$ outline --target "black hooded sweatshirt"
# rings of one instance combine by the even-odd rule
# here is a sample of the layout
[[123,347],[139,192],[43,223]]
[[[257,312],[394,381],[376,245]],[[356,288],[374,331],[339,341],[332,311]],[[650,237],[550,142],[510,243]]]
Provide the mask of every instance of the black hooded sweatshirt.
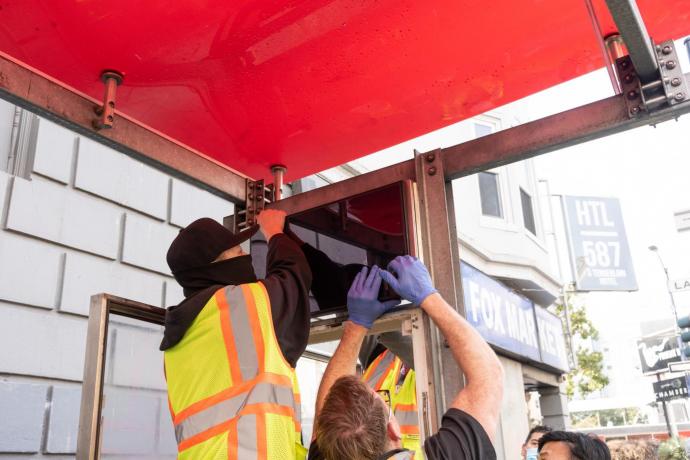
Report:
[[[294,367],[297,361],[306,348],[309,334],[310,315],[309,292],[312,280],[312,274],[306,259],[298,244],[284,234],[277,234],[269,240],[266,264],[266,278],[258,281],[265,286],[270,302],[274,327],[280,348],[289,364]],[[251,256],[246,255],[176,274],[176,278],[184,290],[185,300],[177,306],[168,308],[166,313],[164,337],[159,349],[165,350],[175,346],[184,336],[198,314],[217,290],[229,285],[238,285],[257,281],[251,262]]]

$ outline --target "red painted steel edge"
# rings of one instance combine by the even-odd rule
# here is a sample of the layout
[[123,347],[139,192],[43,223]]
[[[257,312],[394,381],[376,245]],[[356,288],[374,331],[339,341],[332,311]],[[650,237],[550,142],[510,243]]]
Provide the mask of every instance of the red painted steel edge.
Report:
[[[486,111],[601,67],[604,63],[583,1],[579,0],[495,0],[491,2],[446,0],[423,1],[413,0],[254,0],[235,2],[220,0],[122,0],[116,3],[92,0],[0,0],[0,51],[97,101],[102,98],[103,84],[98,78],[105,68],[120,71],[126,78],[117,91],[118,110],[138,123],[249,176],[270,180],[270,165],[286,164],[288,181],[351,160]],[[637,0],[651,36],[659,41],[690,34],[690,11],[687,0]],[[601,0],[593,0],[605,35],[614,29]]]

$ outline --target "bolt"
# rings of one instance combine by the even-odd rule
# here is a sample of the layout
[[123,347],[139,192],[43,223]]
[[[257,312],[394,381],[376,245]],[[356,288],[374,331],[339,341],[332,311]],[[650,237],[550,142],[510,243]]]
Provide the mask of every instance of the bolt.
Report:
[[251,182],[247,182],[247,185],[248,189],[252,189],[254,188],[254,184]]
[[676,77],[671,80],[671,85],[676,87],[681,85],[681,79]]
[[633,74],[626,74],[624,77],[625,84],[626,83],[632,83],[634,80]]
[[263,200],[264,197],[263,194],[258,194],[256,198],[258,199],[256,200]]
[[628,68],[629,64],[630,63],[626,60],[624,60],[620,62],[620,64],[621,68],[626,69]]
[[633,106],[631,110],[633,114],[638,114],[640,112],[640,108],[639,106],[635,106],[634,108]]
[[666,68],[669,69],[674,69],[676,66],[676,62],[672,60],[670,60],[666,62]]
[[248,219],[247,222],[247,224],[251,226],[252,225],[254,225],[254,220],[252,219]]
[[685,94],[683,92],[679,92],[674,96],[677,101],[681,101],[685,99]]
[[672,51],[671,47],[668,45],[667,45],[663,47],[662,52],[663,54],[667,55],[671,53]]
[[108,103],[111,108],[114,108],[115,106],[115,102],[113,101],[109,101]]
[[628,99],[632,100],[636,99],[638,95],[637,91],[633,90],[632,90],[627,93],[627,95]]
[[108,114],[107,119],[109,122],[113,122],[114,119],[112,115],[109,115]]
[[430,163],[434,161],[435,159],[435,154],[433,153],[429,153],[431,154],[426,155],[426,161]]
[[249,200],[253,200],[254,198],[254,197],[253,193],[249,193],[247,197]]
[[428,170],[428,174],[431,176],[435,175],[437,171],[436,169],[437,168],[432,166]]

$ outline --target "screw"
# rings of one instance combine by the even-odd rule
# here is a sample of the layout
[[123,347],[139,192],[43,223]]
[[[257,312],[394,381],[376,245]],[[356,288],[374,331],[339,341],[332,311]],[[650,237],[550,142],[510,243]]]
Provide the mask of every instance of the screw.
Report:
[[634,114],[638,114],[640,111],[640,107],[638,106],[634,106],[636,107],[632,107],[631,112]]
[[434,161],[435,159],[435,154],[433,153],[431,153],[426,156],[426,161],[430,163]]
[[428,170],[428,174],[431,176],[435,175],[437,171],[436,169],[437,168],[432,166]]
[[674,86],[680,86],[681,84],[681,79],[676,77],[671,80],[671,85]]
[[670,46],[666,45],[668,46],[664,46],[662,50],[662,53],[666,55],[670,54],[672,50]]
[[626,74],[624,77],[624,81],[627,83],[632,83],[634,79],[633,74]]
[[621,68],[626,69],[628,68],[629,64],[630,63],[626,60],[624,60],[620,62],[620,64]]
[[670,60],[666,62],[666,68],[670,69],[674,69],[676,66],[676,62],[672,60]]
[[678,92],[677,94],[676,92],[675,98],[677,101],[681,101],[685,99],[685,94],[682,92]]
[[632,100],[636,99],[638,95],[637,91],[633,90],[632,90],[627,93],[627,95],[628,99]]

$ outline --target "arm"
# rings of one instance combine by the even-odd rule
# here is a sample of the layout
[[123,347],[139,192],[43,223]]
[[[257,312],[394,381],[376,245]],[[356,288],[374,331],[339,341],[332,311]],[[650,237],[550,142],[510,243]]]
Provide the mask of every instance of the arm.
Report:
[[287,361],[294,367],[307,345],[310,319],[309,292],[312,279],[312,274],[304,255],[297,244],[291,239],[282,233],[285,217],[285,212],[274,210],[263,210],[257,220],[268,243],[268,250],[266,262],[266,278],[260,282],[265,286],[270,300],[272,317],[277,339]]
[[344,323],[344,331],[340,342],[324,373],[317,394],[315,416],[314,436],[316,436],[319,415],[329,391],[335,382],[341,377],[355,374],[357,358],[363,341],[368,331],[372,327],[374,320],[398,303],[398,301],[379,302],[377,297],[381,283],[381,279],[378,273],[380,269],[374,265],[369,273],[367,267],[363,267],[361,272],[357,274],[348,293],[347,300],[349,320]]
[[455,360],[466,377],[467,385],[457,394],[450,407],[466,412],[477,420],[489,436],[493,439],[498,421],[503,391],[503,372],[500,362],[493,351],[473,327],[452,308],[435,290],[425,266],[411,255],[397,258],[389,264],[389,269],[395,272],[397,277],[386,271],[381,271],[382,278],[404,298],[420,306],[429,316],[447,340]]

